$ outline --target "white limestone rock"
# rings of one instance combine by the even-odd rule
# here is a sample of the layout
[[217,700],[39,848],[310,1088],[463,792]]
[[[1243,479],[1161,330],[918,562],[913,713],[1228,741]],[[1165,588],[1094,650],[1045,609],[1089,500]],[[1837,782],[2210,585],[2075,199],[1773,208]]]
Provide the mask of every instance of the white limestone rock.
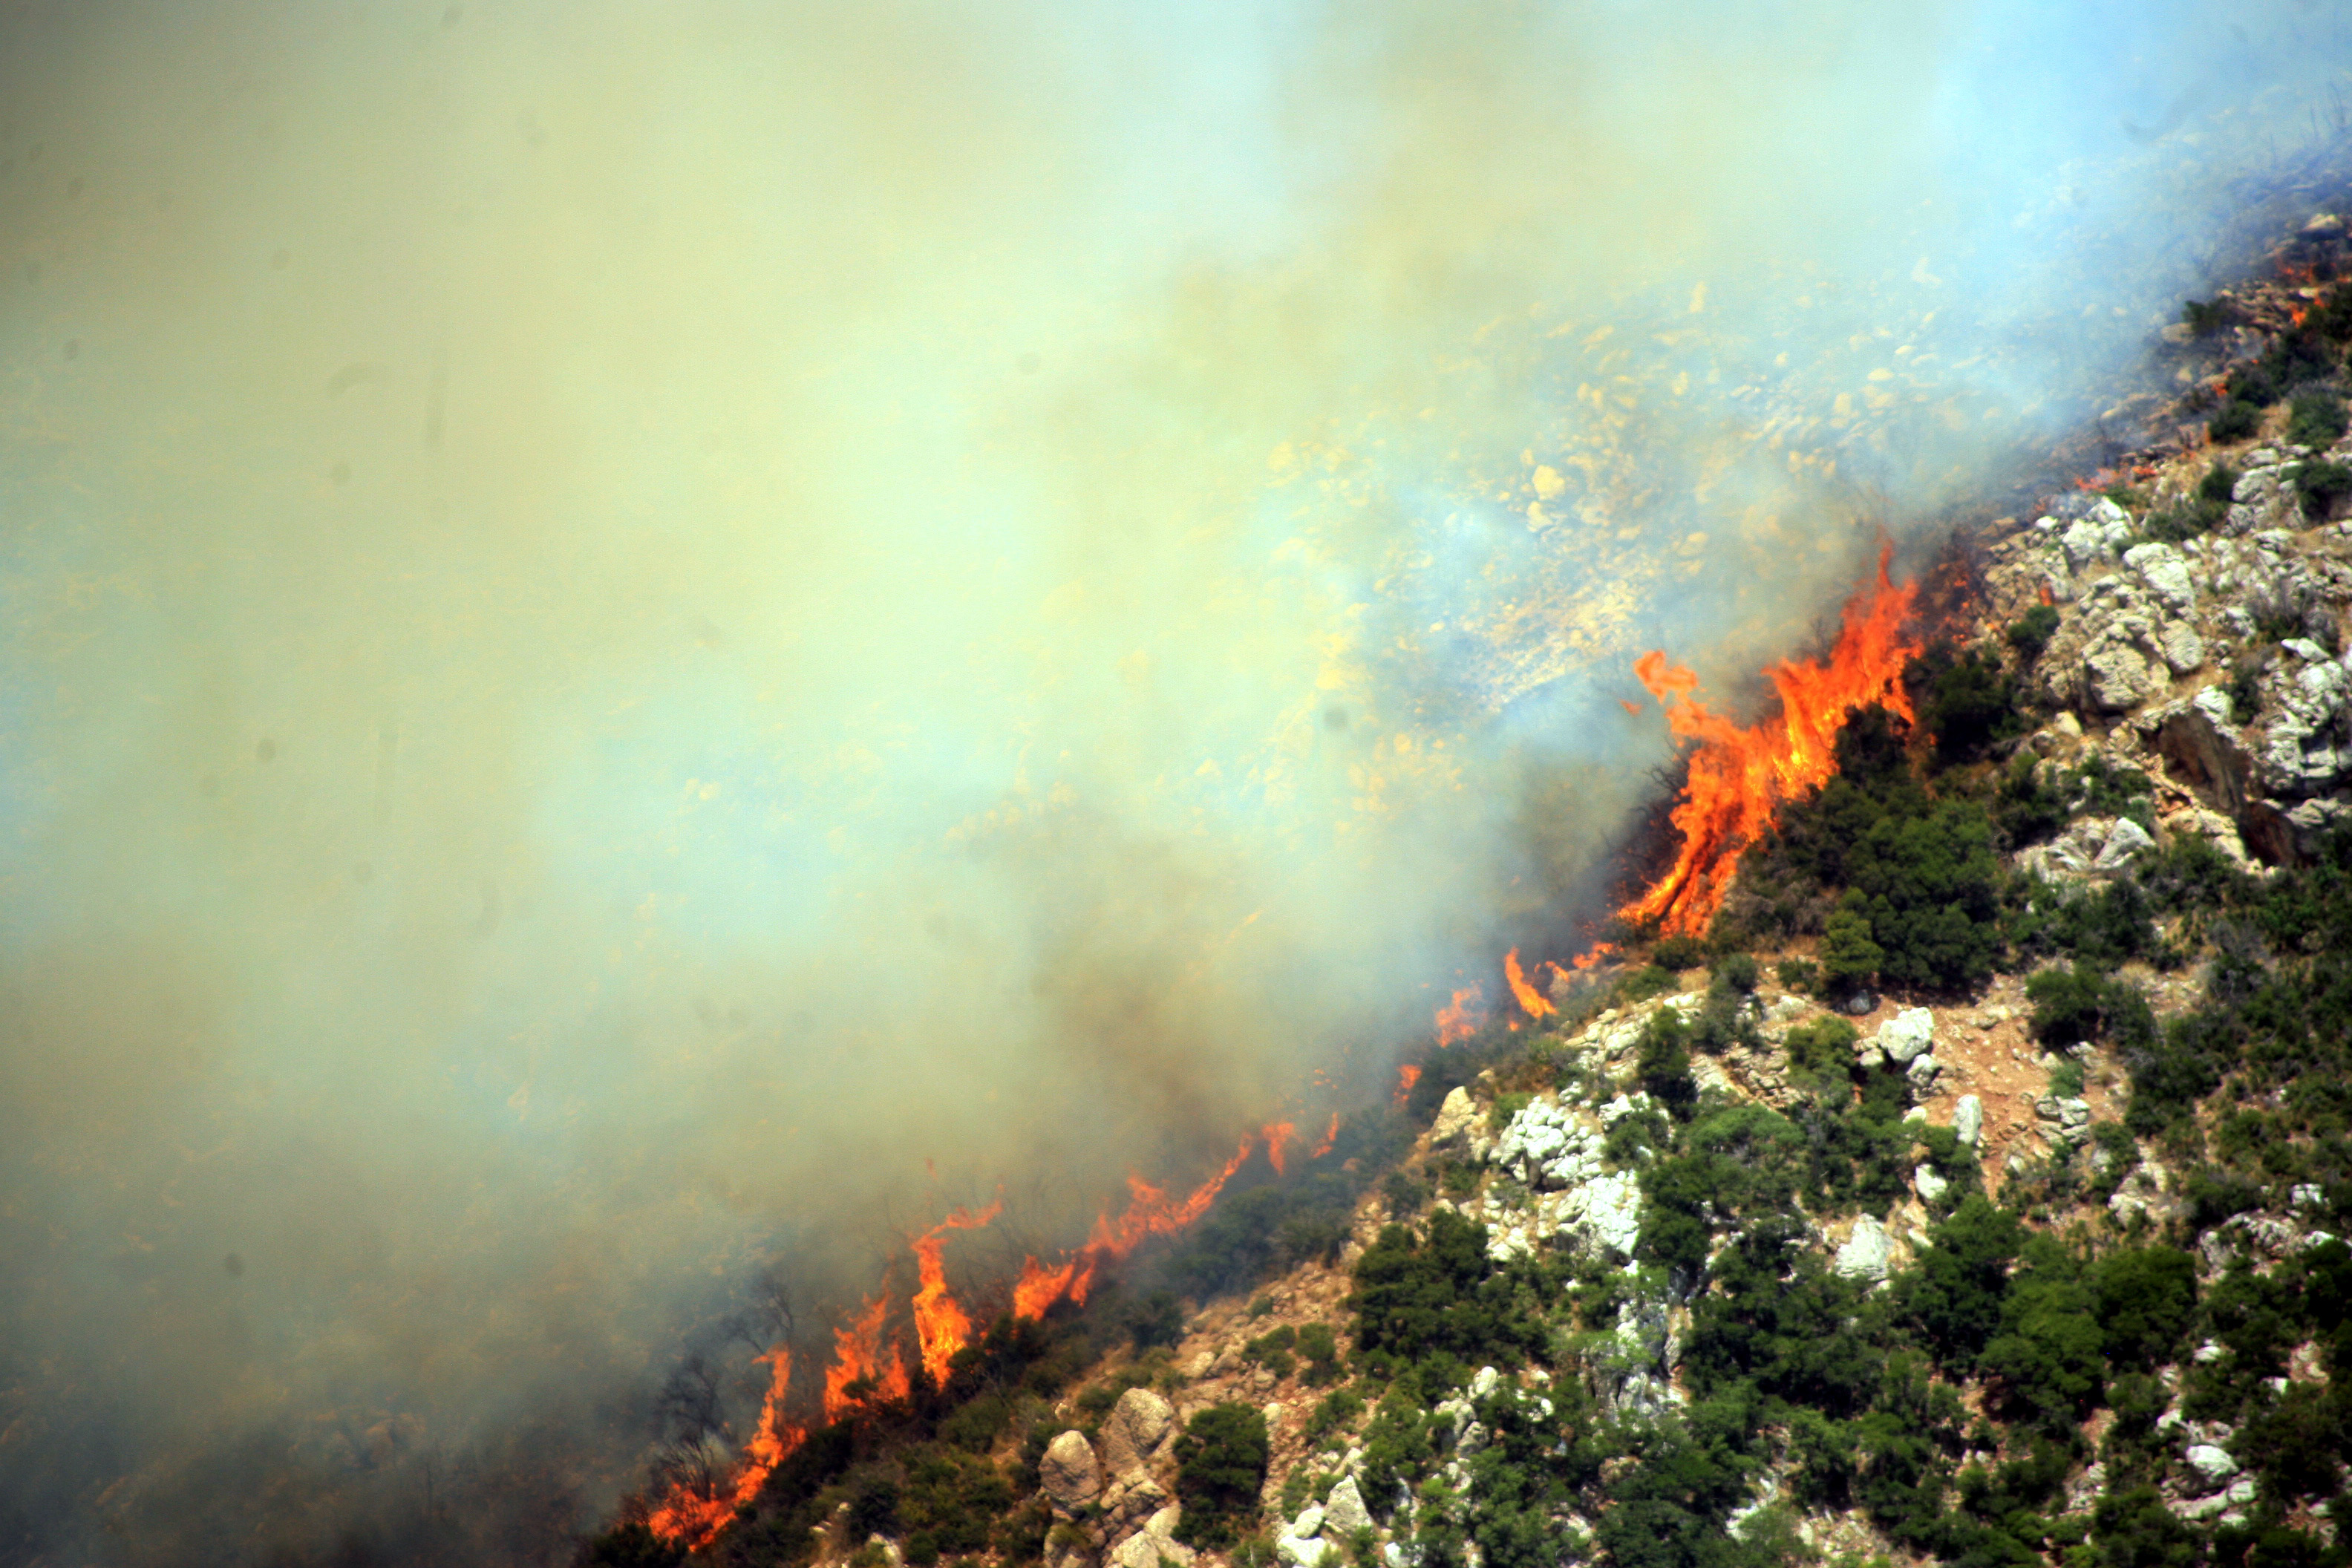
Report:
[[1464,1138],[1477,1122],[1477,1107],[1465,1088],[1456,1086],[1444,1098],[1431,1130],[1430,1142],[1433,1148],[1449,1145]]
[[1937,1202],[1945,1196],[1950,1187],[1948,1182],[1935,1171],[1931,1164],[1922,1163],[1916,1167],[1914,1173],[1914,1184],[1921,1198],[1929,1203]]
[[2210,1444],[2195,1444],[2187,1448],[2185,1458],[2189,1468],[2203,1482],[2207,1491],[2220,1487],[2238,1472],[2239,1465],[2226,1450]]
[[2179,550],[2167,543],[2151,542],[2126,549],[2123,560],[2151,593],[2177,610],[2187,610],[2194,602],[2195,593],[2187,561]]
[[2129,817],[2117,817],[2090,868],[2095,872],[2111,873],[2125,868],[2135,856],[2157,847],[2152,837]]
[[1962,1095],[1956,1103],[1953,1124],[1955,1133],[1960,1143],[1975,1148],[1981,1142],[1983,1113],[1981,1101],[1977,1095]]
[[1931,1010],[1921,1006],[1903,1010],[1881,1025],[1877,1032],[1875,1044],[1889,1060],[1906,1066],[1921,1055],[1931,1050],[1934,1043],[1934,1018]]
[[1893,1239],[1875,1217],[1864,1215],[1857,1219],[1849,1240],[1836,1250],[1833,1266],[1839,1272],[1851,1278],[1882,1280],[1887,1277]]
[[1345,1542],[1352,1539],[1359,1531],[1373,1528],[1373,1522],[1354,1476],[1345,1477],[1333,1486],[1325,1504],[1324,1531],[1326,1538]]

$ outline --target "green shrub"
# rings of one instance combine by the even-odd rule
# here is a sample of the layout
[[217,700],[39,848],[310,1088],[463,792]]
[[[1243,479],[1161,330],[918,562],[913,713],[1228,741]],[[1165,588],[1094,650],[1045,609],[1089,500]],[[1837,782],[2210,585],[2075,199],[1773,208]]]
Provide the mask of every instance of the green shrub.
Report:
[[2006,639],[2022,662],[2029,665],[2037,660],[2061,625],[2061,614],[2053,605],[2041,605],[2032,607],[2019,620],[2010,625],[2005,633]]
[[2197,1301],[2195,1260],[2188,1253],[2164,1247],[2118,1248],[2096,1261],[2090,1272],[2095,1310],[2103,1333],[2106,1356],[2118,1367],[2147,1372],[2173,1360],[2193,1316]]
[[2026,1234],[2014,1213],[1995,1207],[1981,1195],[1970,1195],[1946,1220],[1929,1226],[1930,1245],[1895,1287],[1899,1309],[1914,1321],[1949,1365],[1969,1366],[1999,1330],[2010,1265],[2019,1253]]
[[1297,1338],[1297,1331],[1291,1325],[1281,1325],[1247,1343],[1244,1353],[1252,1361],[1272,1372],[1277,1379],[1288,1377],[1295,1365],[1293,1352]]
[[1972,647],[1956,652],[1948,642],[1937,641],[1911,661],[1905,672],[1905,683],[1914,693],[1914,705],[1923,727],[1934,738],[1937,758],[1945,766],[1979,755],[1988,744],[2024,732],[2023,694],[2017,681],[1987,649]]
[[1638,1040],[1635,1067],[1641,1085],[1677,1120],[1688,1120],[1696,1104],[1697,1089],[1690,1070],[1689,1047],[1691,1029],[1677,1012],[1663,1007],[1650,1016]]
[[1778,977],[1785,989],[1811,994],[1821,983],[1820,967],[1812,961],[1800,956],[1782,959],[1777,966]]
[[2193,336],[2200,337],[2209,336],[2220,331],[2227,322],[2226,306],[2221,300],[2202,301],[2189,300],[2182,306],[2181,320],[2189,329]]
[[1355,1289],[1347,1304],[1356,1315],[1354,1340],[1360,1354],[1378,1356],[1387,1364],[1411,1363],[1433,1355],[1445,1355],[1474,1365],[1482,1361],[1516,1365],[1530,1347],[1541,1344],[1539,1333],[1517,1316],[1507,1282],[1496,1277],[1486,1249],[1486,1227],[1442,1208],[1431,1215],[1425,1239],[1401,1226],[1389,1225],[1353,1266]]
[[[1402,1169],[1391,1171],[1382,1180],[1381,1193],[1392,1218],[1402,1218],[1417,1213],[1435,1194],[1433,1184]],[[1264,1316],[1254,1302],[1251,1311],[1252,1316]],[[1272,1310],[1271,1300],[1265,1300],[1265,1310]]]
[[1735,952],[1723,957],[1715,966],[1714,974],[1717,980],[1733,991],[1745,994],[1754,993],[1760,979],[1760,970],[1757,961],[1749,953]]
[[1660,939],[1653,949],[1652,963],[1667,971],[1679,973],[1697,966],[1706,960],[1706,948],[1701,938],[1688,935],[1677,935]]
[[1011,1484],[982,1457],[920,1447],[908,1454],[898,1500],[898,1521],[907,1531],[907,1556],[913,1563],[919,1554],[933,1562],[940,1553],[976,1552],[989,1549],[992,1525],[1012,1513],[1016,1498]]
[[2252,437],[2259,428],[2262,410],[2259,405],[2243,398],[2233,396],[2209,418],[2207,427],[2208,439],[2217,444],[2236,442]]
[[1162,1289],[1151,1292],[1130,1304],[1125,1313],[1125,1325],[1138,1351],[1173,1344],[1181,1340],[1183,1331],[1183,1309],[1181,1300],[1171,1290]]
[[1269,1433],[1263,1412],[1244,1403],[1215,1405],[1193,1416],[1176,1443],[1177,1490],[1181,1508],[1176,1538],[1195,1549],[1217,1550],[1232,1546],[1244,1530],[1256,1520],[1270,1453]]
[[1820,951],[1822,984],[1831,995],[1845,994],[1865,984],[1878,973],[1885,956],[1883,949],[1874,941],[1867,900],[1858,890],[1849,890],[1826,922]]
[[1678,982],[1675,973],[1654,963],[1630,973],[1620,981],[1618,987],[1618,1000],[1625,1004],[1638,1003],[1676,989]]
[[1299,1328],[1296,1347],[1307,1364],[1305,1381],[1311,1385],[1321,1386],[1335,1381],[1340,1373],[1336,1336],[1329,1325],[1311,1322]]
[[1318,1403],[1306,1424],[1305,1435],[1310,1442],[1316,1442],[1334,1432],[1350,1428],[1362,1413],[1365,1405],[1360,1395],[1351,1389],[1340,1387],[1325,1395]]
[[2295,395],[2290,401],[2290,416],[2284,438],[2293,445],[2324,448],[2346,434],[2347,420],[2344,399],[2323,388]]
[[1834,1016],[1826,1016],[1790,1027],[1784,1038],[1784,1048],[1790,1069],[1810,1085],[1843,1087],[1856,1063],[1855,1049],[1860,1036],[1852,1023]]
[[2145,998],[2126,982],[2112,980],[2079,962],[2065,968],[2044,969],[2029,978],[2025,990],[2033,1005],[2029,1026],[2035,1039],[2057,1048],[2084,1043],[2113,1035],[2138,1048],[2151,1042],[2156,1029]]
[[2352,467],[2342,463],[2315,460],[2294,466],[2293,483],[2302,498],[2302,506],[2306,516],[2314,520],[2324,520],[2337,501],[2352,492]]

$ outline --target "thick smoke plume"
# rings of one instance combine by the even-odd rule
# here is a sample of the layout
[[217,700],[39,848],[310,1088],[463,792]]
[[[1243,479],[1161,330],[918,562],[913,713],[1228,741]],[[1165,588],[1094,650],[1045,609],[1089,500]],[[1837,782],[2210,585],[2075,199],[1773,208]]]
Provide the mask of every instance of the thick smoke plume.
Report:
[[[2335,134],[2342,12],[2333,5],[1317,5],[328,4],[13,5],[0,48],[0,1562],[243,1563],[434,1549],[448,1559],[544,1560],[636,1473],[645,1404],[690,1324],[717,1322],[765,1268],[792,1270],[805,1312],[850,1300],[954,1205],[1006,1198],[1002,1246],[1072,1244],[1129,1167],[1182,1181],[1323,1069],[1370,1080],[1459,982],[1600,909],[1607,850],[1667,743],[1630,667],[1664,644],[1727,698],[1865,570],[1877,527],[1903,532],[2087,409],[2215,261],[2205,240],[2237,181]],[[724,1351],[738,1426],[765,1381],[751,1339]]]

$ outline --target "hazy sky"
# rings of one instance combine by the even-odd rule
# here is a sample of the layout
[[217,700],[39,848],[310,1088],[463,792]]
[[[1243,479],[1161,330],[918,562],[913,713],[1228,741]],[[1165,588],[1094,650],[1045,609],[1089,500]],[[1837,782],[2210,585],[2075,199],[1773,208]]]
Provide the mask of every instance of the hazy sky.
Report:
[[1001,1184],[1015,1201],[994,1245],[1066,1243],[1131,1163],[1180,1179],[1326,1067],[1370,1083],[1425,1024],[1433,994],[1514,940],[1569,941],[1664,733],[1622,710],[1633,653],[1664,642],[1729,692],[1839,598],[1874,537],[1984,487],[2000,456],[2076,414],[2197,286],[2223,182],[2330,134],[2343,25],[2334,4],[2108,5],[222,4],[7,5],[0,26],[0,1561],[242,1562],[414,1528],[429,1467],[471,1478],[466,1552],[523,1562],[605,1503],[637,1458],[645,1380],[761,1266],[782,1258],[825,1289],[863,1288],[914,1227]]

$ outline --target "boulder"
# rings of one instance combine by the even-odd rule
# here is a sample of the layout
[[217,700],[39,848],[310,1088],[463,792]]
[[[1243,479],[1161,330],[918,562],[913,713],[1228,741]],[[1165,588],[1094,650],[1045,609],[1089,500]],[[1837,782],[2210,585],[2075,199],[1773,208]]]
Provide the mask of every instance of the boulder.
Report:
[[1174,1410],[1167,1400],[1149,1388],[1130,1388],[1120,1397],[1101,1427],[1101,1457],[1104,1467],[1112,1474],[1120,1474],[1146,1463],[1173,1427]]
[[2202,668],[2207,658],[2206,646],[2196,629],[2185,620],[2165,622],[2156,632],[2156,648],[2170,673],[2177,676],[2186,676]]
[[1329,1548],[1321,1538],[1302,1538],[1286,1533],[1276,1538],[1276,1555],[1278,1561],[1291,1568],[1319,1568]]
[[2153,594],[2177,610],[2187,610],[2194,602],[2195,593],[2186,559],[2173,545],[2153,542],[2134,546],[2125,552],[2124,562]]
[[1039,1463],[1041,1489],[1057,1508],[1073,1511],[1095,1500],[1101,1491],[1100,1473],[1095,1454],[1083,1434],[1074,1430],[1060,1434],[1050,1443]]
[[1955,1134],[1960,1142],[1970,1147],[1978,1146],[1982,1137],[1982,1106],[1978,1095],[1962,1095],[1956,1104],[1953,1123]]
[[1888,1274],[1892,1238],[1877,1219],[1865,1214],[1856,1220],[1849,1240],[1837,1249],[1833,1265],[1839,1272],[1852,1278],[1883,1280]]
[[2189,1468],[2202,1481],[2207,1491],[2219,1488],[2237,1473],[2239,1466],[2227,1451],[2211,1444],[2195,1444],[2187,1448],[2185,1457]]
[[1932,1055],[1922,1055],[1914,1058],[1906,1071],[1906,1077],[1914,1090],[1920,1093],[1926,1093],[1931,1090],[1935,1079],[1941,1070],[1942,1064]]
[[1477,1121],[1477,1108],[1465,1088],[1458,1086],[1450,1090],[1443,1101],[1430,1134],[1431,1146],[1434,1148],[1450,1144],[1465,1136]]
[[2109,637],[2085,648],[2082,663],[2081,693],[2085,703],[2100,712],[2118,713],[2133,709],[2161,687],[2160,666],[2153,669],[2147,656],[2130,642]]
[[2173,777],[2189,788],[2203,805],[2233,819],[2245,807],[2252,760],[2239,738],[2226,691],[2212,686],[2200,691],[2192,700],[2164,709],[2152,736],[2153,746]]
[[1290,1525],[1287,1533],[1302,1539],[1320,1535],[1325,1519],[1325,1510],[1321,1505],[1310,1503]]
[[1345,1542],[1351,1540],[1359,1531],[1373,1528],[1373,1522],[1354,1476],[1342,1478],[1331,1489],[1325,1505],[1324,1532],[1327,1538]]
[[2120,816],[2114,824],[2092,865],[2094,872],[2111,873],[2124,869],[2137,854],[2156,847],[2154,839],[2133,820]]
[[1171,1506],[1155,1512],[1140,1530],[1116,1546],[1107,1560],[1114,1568],[1156,1568],[1162,1560],[1188,1568],[1195,1562],[1195,1551],[1173,1540],[1173,1531],[1181,1517],[1181,1509]]
[[1914,1173],[1914,1185],[1922,1199],[1930,1203],[1940,1200],[1949,1189],[1949,1183],[1935,1171],[1931,1164],[1922,1163],[1916,1167]]
[[1931,1010],[1922,1007],[1904,1009],[1881,1025],[1877,1032],[1876,1045],[1890,1061],[1907,1066],[1916,1058],[1932,1049],[1934,1039],[1934,1019]]

